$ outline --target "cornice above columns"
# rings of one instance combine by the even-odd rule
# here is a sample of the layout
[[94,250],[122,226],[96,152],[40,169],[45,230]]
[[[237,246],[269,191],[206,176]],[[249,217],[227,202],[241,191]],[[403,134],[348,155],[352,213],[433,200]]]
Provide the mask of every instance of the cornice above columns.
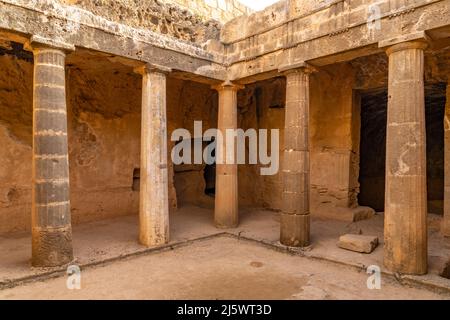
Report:
[[296,64],[285,65],[281,66],[278,70],[278,72],[284,75],[286,75],[290,73],[295,72],[301,71],[309,74],[313,73],[318,72],[318,69],[308,63],[303,61],[304,62],[294,63]]
[[234,83],[230,81],[226,81],[220,84],[211,86],[211,88],[218,91],[227,90],[236,90],[236,91],[244,89],[246,87],[243,85]]
[[35,35],[33,35],[24,45],[24,50],[32,52],[37,49],[43,48],[47,48],[60,50],[66,52],[66,53],[70,52],[75,51],[75,45],[63,42],[58,41],[53,39],[50,39]]
[[385,50],[387,55],[389,55],[395,52],[408,49],[426,49],[431,39],[428,36],[424,30],[419,32],[413,33],[396,37],[387,40],[379,41],[378,47]]
[[147,64],[142,65],[134,68],[133,71],[138,74],[143,75],[154,72],[157,73],[168,74],[172,72],[172,70],[171,68],[159,65],[147,63]]

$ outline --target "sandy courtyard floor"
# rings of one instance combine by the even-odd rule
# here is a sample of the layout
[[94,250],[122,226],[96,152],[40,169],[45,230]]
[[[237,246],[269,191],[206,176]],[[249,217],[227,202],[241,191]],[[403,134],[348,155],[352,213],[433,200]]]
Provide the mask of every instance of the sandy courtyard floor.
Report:
[[[393,275],[383,267],[383,215],[378,215],[369,220],[352,223],[338,221],[313,219],[311,229],[312,246],[304,249],[289,249],[296,257],[292,257],[286,252],[287,248],[279,244],[279,215],[273,212],[255,209],[245,209],[240,212],[240,225],[237,229],[219,230],[213,226],[213,210],[187,206],[171,214],[170,230],[171,240],[169,244],[158,248],[146,248],[138,243],[138,216],[129,216],[83,224],[74,226],[73,236],[75,261],[83,270],[83,287],[96,289],[91,292],[66,292],[65,285],[66,268],[41,269],[30,267],[31,244],[30,233],[20,233],[0,236],[0,298],[69,298],[72,294],[77,298],[171,298],[216,298],[214,294],[222,298],[256,298],[261,297],[286,299],[307,297],[330,298],[360,298],[359,289],[351,288],[347,291],[329,290],[334,286],[346,288],[346,283],[337,279],[347,272],[361,279],[351,283],[361,285],[366,292],[367,267],[373,265],[380,266],[385,284],[390,280],[396,286],[409,284],[417,289],[432,290],[446,300],[450,291],[450,280],[440,277],[439,272],[450,257],[450,240],[439,233],[440,220],[433,216],[429,216],[429,246],[428,251],[429,273],[424,276]],[[358,233],[379,236],[380,246],[370,255],[339,249],[336,244],[341,234]],[[405,292],[403,286],[400,296],[386,294],[381,298],[427,298]],[[215,240],[227,237],[242,240],[234,246],[223,246]],[[112,290],[99,284],[97,279],[102,279],[121,290]],[[45,281],[60,275],[60,280],[51,280],[41,287],[36,281]],[[309,282],[304,286],[296,280],[295,275]],[[321,271],[322,265],[331,265],[332,271]],[[317,276],[302,278],[301,272],[312,273]],[[104,275],[96,270],[100,265],[108,272]],[[253,252],[261,255],[250,260],[246,258]],[[122,259],[137,259],[123,265]],[[252,285],[263,281],[267,287]],[[245,276],[250,270],[255,271],[249,277]],[[142,294],[137,293],[147,288],[152,288]],[[173,250],[173,257],[164,251]],[[347,271],[341,274],[339,267]],[[205,283],[200,291],[199,283]],[[298,262],[284,263],[293,259]],[[204,278],[208,273],[212,273],[209,278]],[[327,286],[319,285],[322,280]],[[204,252],[201,250],[212,247]]]
[[450,299],[450,295],[440,294],[431,291],[405,286],[390,278],[382,278],[382,290],[368,290],[367,285],[368,275],[351,268],[324,261],[317,261],[276,251],[260,244],[223,236],[207,240],[202,240],[173,250],[134,257],[81,271],[81,290],[68,290],[66,286],[67,277],[64,277],[26,284],[18,287],[0,291],[0,299],[190,299],[378,299]]

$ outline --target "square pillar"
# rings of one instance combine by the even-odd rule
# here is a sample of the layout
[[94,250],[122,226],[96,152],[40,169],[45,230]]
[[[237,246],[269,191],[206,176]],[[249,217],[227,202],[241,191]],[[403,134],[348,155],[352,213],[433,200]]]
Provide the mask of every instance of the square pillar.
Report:
[[448,83],[446,93],[446,101],[444,121],[444,166],[445,170],[444,175],[444,215],[442,224],[441,229],[442,234],[447,237],[450,237],[450,85]]
[[[237,130],[237,94],[238,90],[244,87],[228,82],[221,85],[212,87],[219,92],[218,130],[221,134],[222,139],[217,139],[216,159],[220,159],[216,164],[216,184],[215,207],[214,220],[217,228],[234,228],[238,226],[239,219],[238,206],[238,175],[237,158],[235,153],[236,143],[232,146],[227,144],[226,133],[228,129]],[[229,152],[233,152],[234,156],[234,161],[228,161],[226,156]],[[234,147],[234,150],[229,149]]]
[[34,54],[33,109],[33,144],[32,167],[32,265],[36,267],[51,267],[64,265],[70,263],[73,259],[72,236],[70,202],[67,120],[65,71],[65,62],[66,52],[75,48],[67,44],[55,43],[50,40],[33,37],[25,47]]
[[419,275],[427,273],[427,196],[426,153],[425,109],[424,88],[424,50],[427,45],[422,41],[411,41],[396,44],[387,48],[386,52],[389,58],[388,110],[387,127],[385,219],[384,239],[385,243],[384,254],[384,264],[390,271],[406,274],[414,274]]
[[166,68],[147,65],[135,69],[136,72],[142,75],[142,109],[141,132],[141,157],[140,180],[140,204],[139,209],[140,231],[139,237],[140,243],[148,247],[153,246],[162,245],[169,242],[169,220],[168,187],[167,142],[166,94],[166,74],[171,71]]
[[283,185],[283,205],[281,217],[280,242],[286,246],[297,247],[307,247],[310,243],[310,164],[309,159],[310,155],[309,146],[309,82],[310,74],[314,70],[311,68],[303,67],[284,71],[286,82],[285,138],[284,143]]

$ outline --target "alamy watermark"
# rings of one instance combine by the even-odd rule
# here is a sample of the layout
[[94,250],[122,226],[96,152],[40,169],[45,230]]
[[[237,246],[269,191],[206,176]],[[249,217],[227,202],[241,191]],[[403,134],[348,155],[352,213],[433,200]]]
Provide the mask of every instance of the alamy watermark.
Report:
[[[188,164],[201,164],[205,163],[209,165],[218,164],[257,164],[261,165],[260,171],[261,175],[274,175],[278,173],[279,169],[279,129],[273,129],[269,130],[265,129],[249,129],[245,131],[242,129],[227,129],[223,130],[213,129],[209,129],[203,132],[203,126],[201,121],[194,121],[194,139],[188,129],[178,129],[174,130],[171,136],[171,141],[177,142],[171,153],[171,159],[175,165]],[[203,146],[206,141],[209,144],[204,148]],[[269,147],[269,138],[270,140],[270,150]]]
[[67,289],[72,290],[80,290],[81,288],[81,270],[79,266],[77,265],[69,265],[66,272],[68,277],[67,278],[66,283]]
[[367,274],[371,275],[370,276],[367,280],[367,288],[370,290],[381,290],[381,270],[380,266],[372,265],[367,268]]
[[368,13],[367,11],[368,16],[367,21],[367,26],[370,32],[379,31],[381,30],[381,17],[382,19],[380,3],[376,2],[371,4],[367,7]]

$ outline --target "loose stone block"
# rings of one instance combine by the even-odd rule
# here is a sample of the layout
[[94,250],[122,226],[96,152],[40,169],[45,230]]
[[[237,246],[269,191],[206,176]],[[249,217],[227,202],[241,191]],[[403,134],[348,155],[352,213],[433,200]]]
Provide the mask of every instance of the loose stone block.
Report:
[[371,219],[375,214],[375,210],[369,207],[362,206],[358,206],[360,207],[355,208],[350,211],[351,216],[350,221],[356,222],[359,221]]
[[373,236],[359,235],[352,234],[348,234],[340,237],[338,244],[339,247],[348,250],[357,252],[371,254],[375,249],[379,243],[378,237]]

